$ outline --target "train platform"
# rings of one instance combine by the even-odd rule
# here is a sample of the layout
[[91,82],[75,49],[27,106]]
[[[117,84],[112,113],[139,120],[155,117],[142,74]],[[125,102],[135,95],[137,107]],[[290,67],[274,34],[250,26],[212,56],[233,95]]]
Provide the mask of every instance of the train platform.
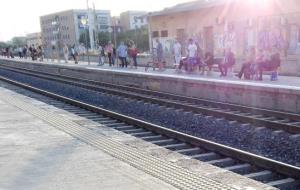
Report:
[[75,64],[72,60],[67,63],[63,61],[58,62],[57,60],[53,61],[49,60],[45,60],[43,63],[53,65],[59,65],[75,67],[82,68],[95,69],[113,71],[117,72],[132,73],[150,75],[164,76],[166,77],[187,79],[196,80],[200,80],[215,81],[223,83],[241,84],[248,85],[269,87],[273,87],[285,89],[291,89],[300,90],[300,72],[298,77],[294,76],[279,76],[279,80],[275,81],[271,81],[269,75],[263,75],[263,81],[247,80],[240,79],[236,77],[232,74],[226,77],[220,77],[220,72],[212,72],[208,75],[206,71],[203,75],[199,72],[190,74],[185,73],[184,71],[179,73],[174,69],[166,69],[162,71],[155,70],[154,72],[152,68],[149,68],[146,72],[144,67],[139,67],[136,69],[130,66],[126,68],[122,68],[115,66],[111,67],[107,64],[100,66],[99,67],[98,63],[93,62],[87,63],[89,62],[83,61],[79,62],[79,64]]
[[[163,71],[154,71],[150,67],[146,73],[144,66],[137,69],[130,68],[109,67],[106,63],[103,67],[93,62],[89,64],[86,62],[80,62],[77,66],[72,62],[68,63],[46,60],[42,63],[34,62],[27,60],[10,60],[1,58],[1,64],[8,64],[17,66],[55,74],[62,74],[74,77],[78,77],[105,82],[132,86],[182,95],[208,99],[231,103],[264,108],[269,109],[298,113],[300,112],[300,83],[299,77],[285,76],[279,76],[279,81],[270,81],[270,75],[263,75],[263,81],[257,81],[243,80],[239,79],[233,75],[226,77],[220,77],[218,72],[213,72],[208,75],[202,75],[199,73],[190,74],[177,72],[173,69],[167,69]],[[31,64],[29,65],[20,64],[25,62]]]
[[155,190],[159,189],[164,190],[175,190],[178,189],[154,177],[123,162],[100,150],[88,145],[73,137],[55,128],[43,120],[23,110],[15,105],[10,104],[6,98],[13,94],[0,87],[0,190],[31,190],[44,189],[42,190],[65,189],[114,190],[118,189],[131,190],[143,190],[150,189]]
[[210,190],[271,190],[276,189],[230,172],[195,160],[184,160],[182,156],[161,150],[155,153],[151,151],[158,147],[137,140],[133,137],[103,126],[95,126],[94,123],[68,112],[26,96],[26,92],[16,92],[13,87],[5,83],[0,82],[0,190],[37,189],[70,189],[133,190],[149,190],[153,189],[166,190],[185,189]]

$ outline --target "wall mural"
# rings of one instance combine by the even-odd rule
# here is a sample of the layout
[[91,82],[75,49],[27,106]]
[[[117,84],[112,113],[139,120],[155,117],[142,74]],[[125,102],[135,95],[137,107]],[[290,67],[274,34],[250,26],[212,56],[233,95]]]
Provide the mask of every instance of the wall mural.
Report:
[[274,28],[276,29],[263,30],[259,31],[258,34],[258,48],[261,49],[268,49],[275,48],[279,50],[284,50],[286,47],[286,42],[284,39],[284,37],[280,29],[278,28]]
[[215,34],[215,39],[216,47],[219,49],[232,48],[233,48],[235,44],[236,36],[235,32],[227,32],[223,34]]

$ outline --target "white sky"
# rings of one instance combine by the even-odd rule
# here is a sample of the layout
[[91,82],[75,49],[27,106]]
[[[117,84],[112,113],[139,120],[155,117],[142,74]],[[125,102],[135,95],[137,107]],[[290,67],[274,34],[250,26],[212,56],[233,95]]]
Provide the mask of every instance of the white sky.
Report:
[[[0,32],[0,41],[6,41],[10,39],[15,36],[23,36],[29,33],[36,32],[40,31],[39,15],[40,16],[54,12],[70,9],[86,9],[87,5],[85,0],[8,0],[2,3],[0,10],[1,25]],[[192,0],[90,0],[90,7],[94,1],[96,9],[102,9],[111,10],[112,16],[118,15],[122,12],[129,10],[136,10],[155,11],[160,10],[166,7],[172,6],[179,3],[186,2]]]

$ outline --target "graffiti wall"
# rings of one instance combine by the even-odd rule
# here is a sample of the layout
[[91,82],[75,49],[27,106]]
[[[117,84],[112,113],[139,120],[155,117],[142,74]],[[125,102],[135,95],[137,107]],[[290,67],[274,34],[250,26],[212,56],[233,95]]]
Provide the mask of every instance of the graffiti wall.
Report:
[[268,49],[275,48],[280,50],[284,50],[286,47],[286,42],[282,33],[280,29],[278,28],[274,29],[266,30],[260,30],[258,33],[258,48],[261,49]]

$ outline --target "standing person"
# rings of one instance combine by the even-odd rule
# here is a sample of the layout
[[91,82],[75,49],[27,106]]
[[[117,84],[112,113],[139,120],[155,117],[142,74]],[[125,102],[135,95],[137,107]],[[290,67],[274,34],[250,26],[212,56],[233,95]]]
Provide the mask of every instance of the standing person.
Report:
[[163,68],[163,53],[164,53],[163,51],[163,47],[160,41],[158,40],[160,39],[156,39],[156,44],[157,42],[156,49],[156,53],[157,59],[159,70],[162,70]]
[[224,59],[223,60],[219,65],[219,69],[221,73],[220,77],[226,77],[228,72],[228,68],[232,67],[235,63],[235,56],[233,52],[232,53],[231,48],[227,48],[225,51]]
[[32,57],[32,61],[35,61],[37,56],[37,51],[33,43],[29,48],[31,59]]
[[37,52],[39,59],[40,57],[39,61],[43,61],[44,57],[44,50],[42,46],[40,45],[39,44]]
[[23,54],[22,49],[21,47],[18,47],[18,54],[20,59],[23,58]]
[[65,44],[64,43],[63,51],[65,62],[66,63],[68,63],[69,53],[69,49],[67,45]]
[[108,56],[109,62],[109,66],[114,66],[114,49],[112,48],[114,48],[112,43],[109,41],[108,45],[106,47],[106,51]]
[[[52,54],[51,58],[52,56],[52,62],[54,62],[56,56],[55,55],[56,49],[55,45],[52,45],[52,49],[51,47],[52,51],[51,54]],[[29,50],[30,52],[30,47]]]
[[10,49],[11,48],[7,47],[5,49],[5,54],[7,58],[10,58]]
[[23,56],[26,60],[27,59],[27,55],[28,47],[27,45],[25,46],[24,46],[22,50]]
[[175,64],[175,67],[176,71],[177,71],[180,64],[180,62],[182,58],[182,49],[181,45],[178,40],[176,40],[173,48],[173,53],[175,62],[174,66]]
[[123,43],[125,42],[121,42],[120,45],[117,50],[117,54],[121,62],[123,68],[126,67],[127,69],[127,60],[126,62],[127,54],[127,46]]
[[130,58],[131,56],[133,64],[134,66],[136,70],[137,68],[137,60],[138,50],[135,44],[132,44],[131,48],[129,50]]
[[78,59],[79,61],[78,54],[78,50],[77,52],[76,48],[74,44],[71,48],[71,55],[75,62],[75,64],[78,64]]
[[187,49],[188,53],[188,67],[187,67],[189,72],[193,71],[194,69],[195,64],[196,66],[197,60],[196,61],[197,52],[198,48],[197,47],[193,40],[194,39],[189,39],[189,44]]
[[99,64],[98,65],[100,66],[104,65],[105,55],[105,53],[104,49],[100,44],[98,48],[99,58]]

